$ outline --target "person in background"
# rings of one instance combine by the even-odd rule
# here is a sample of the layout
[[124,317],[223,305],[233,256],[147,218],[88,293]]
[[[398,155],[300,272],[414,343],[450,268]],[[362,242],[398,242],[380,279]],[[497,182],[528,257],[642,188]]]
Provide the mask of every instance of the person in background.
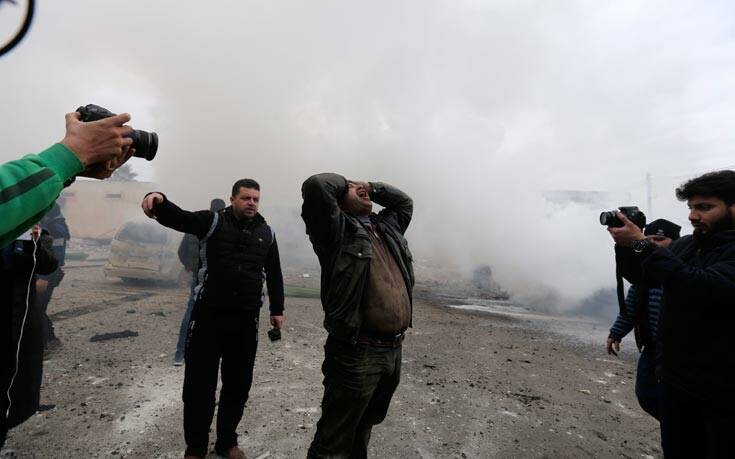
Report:
[[60,207],[58,201],[41,221],[41,227],[48,232],[53,241],[52,250],[58,263],[58,268],[53,272],[47,275],[39,275],[36,284],[38,308],[42,317],[45,349],[52,349],[58,347],[61,343],[55,333],[54,326],[48,315],[48,307],[54,292],[55,288],[59,286],[64,277],[63,267],[65,263],[66,247],[70,237],[69,229]]
[[[625,299],[626,310],[625,314],[619,313],[610,330],[606,345],[608,354],[618,355],[621,341],[631,330],[635,330],[635,339],[637,347],[641,354],[638,361],[636,379],[635,392],[641,408],[656,419],[660,420],[660,395],[658,379],[655,373],[657,364],[656,344],[662,294],[661,286],[631,285]],[[644,233],[645,237],[659,247],[666,248],[675,240],[679,239],[681,227],[667,220],[659,219],[649,223],[645,228]]]
[[[284,288],[278,248],[274,232],[259,212],[260,185],[253,179],[241,179],[233,184],[230,206],[218,212],[207,210],[192,212],[182,210],[161,193],[153,192],[145,196],[141,206],[145,214],[167,227],[197,236],[201,248],[200,267],[185,349],[184,399],[184,437],[187,445],[185,459],[205,458],[208,449],[210,425],[217,405],[217,421],[215,451],[228,459],[245,459],[245,454],[238,445],[237,427],[242,417],[252,383],[257,346],[260,310],[263,304],[263,284],[265,280],[270,301],[270,323],[281,330],[284,319]],[[215,403],[220,362],[222,382],[219,403]]]
[[52,238],[36,223],[30,232],[0,249],[0,347],[0,450],[5,443],[8,430],[22,423],[38,411],[42,378],[43,352],[43,327],[41,315],[36,303],[35,292],[35,279],[38,274],[50,274],[59,267],[52,251]]

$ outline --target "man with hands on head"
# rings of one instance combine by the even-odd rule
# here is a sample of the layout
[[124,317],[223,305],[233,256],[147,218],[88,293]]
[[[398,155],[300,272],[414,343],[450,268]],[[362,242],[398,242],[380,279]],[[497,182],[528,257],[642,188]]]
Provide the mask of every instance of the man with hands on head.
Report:
[[124,125],[130,120],[130,115],[124,113],[97,121],[87,123],[80,121],[80,114],[76,112],[66,114],[66,133],[63,139],[37,155],[28,155],[18,160],[8,162],[0,166],[0,247],[4,246],[28,229],[48,212],[64,187],[72,183],[76,175],[101,179],[107,178],[133,155],[134,151],[131,147],[132,139],[127,137],[132,131],[132,127]]
[[259,313],[263,297],[262,287],[264,273],[270,302],[270,322],[277,330],[283,327],[284,291],[278,248],[274,233],[259,212],[260,186],[255,180],[241,179],[232,186],[231,205],[220,211],[205,210],[194,212],[182,210],[160,193],[150,193],[143,198],[142,206],[144,213],[166,227],[194,235],[199,239],[200,257],[195,297],[185,350],[185,372],[183,393],[186,458],[203,458],[207,454],[209,429],[213,418],[219,366],[221,361],[222,386],[218,406],[215,451],[229,459],[245,459],[245,454],[238,446],[236,428],[241,419],[252,382],[254,364],[257,347]]
[[663,291],[660,327],[661,359],[661,428],[662,448],[666,458],[687,457],[732,457],[732,433],[735,429],[735,386],[730,375],[735,373],[735,356],[729,351],[735,314],[735,171],[724,170],[706,174],[688,181],[676,190],[677,199],[686,201],[690,210],[689,217],[695,233],[672,242],[668,248],[659,247],[647,240],[638,227],[621,214],[617,214],[625,226],[608,229],[616,243],[616,256],[623,276],[633,284],[662,285]]
[[[321,299],[325,314],[324,325],[329,334],[325,346],[325,358],[322,366],[324,391],[321,416],[314,439],[308,451],[308,458],[366,458],[372,427],[382,422],[386,416],[392,397],[400,381],[402,346],[405,331],[411,325],[414,278],[411,255],[404,235],[412,218],[413,200],[402,191],[385,183],[349,181],[338,174],[326,173],[310,177],[302,185],[303,204],[302,215],[310,239],[321,266]],[[384,207],[378,214],[372,212],[373,202]]]

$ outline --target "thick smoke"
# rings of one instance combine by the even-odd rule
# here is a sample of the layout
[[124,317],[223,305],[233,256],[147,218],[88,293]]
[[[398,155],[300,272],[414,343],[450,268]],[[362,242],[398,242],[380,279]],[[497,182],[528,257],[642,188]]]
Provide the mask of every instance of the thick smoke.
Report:
[[[420,262],[466,272],[479,265],[491,265],[497,281],[520,298],[561,307],[612,283],[613,274],[611,241],[597,221],[598,212],[616,205],[638,204],[646,210],[645,174],[652,172],[654,218],[667,217],[687,227],[685,206],[674,201],[672,187],[694,173],[731,164],[734,61],[733,22],[729,2],[642,2],[444,1],[364,2],[230,1],[226,2],[130,1],[123,6],[107,2],[41,2],[31,35],[16,51],[0,60],[2,159],[37,150],[62,136],[62,113],[91,102],[134,114],[134,126],[160,133],[159,157],[150,165],[137,162],[134,167],[185,207],[204,208],[213,196],[227,197],[230,185],[240,177],[256,177],[263,187],[263,214],[276,207],[298,216],[301,182],[310,174],[330,169],[357,179],[382,180],[401,186],[416,199],[416,215],[408,237]],[[543,196],[550,190],[605,191],[608,197],[587,203],[551,202]],[[300,222],[295,217],[278,230],[309,250]]]

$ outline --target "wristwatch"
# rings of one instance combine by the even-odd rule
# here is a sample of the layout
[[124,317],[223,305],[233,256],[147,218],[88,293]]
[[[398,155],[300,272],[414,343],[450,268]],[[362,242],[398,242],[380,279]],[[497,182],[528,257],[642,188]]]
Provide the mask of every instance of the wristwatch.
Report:
[[653,243],[651,242],[647,239],[642,239],[633,243],[632,248],[635,253],[640,254],[647,252],[653,247]]

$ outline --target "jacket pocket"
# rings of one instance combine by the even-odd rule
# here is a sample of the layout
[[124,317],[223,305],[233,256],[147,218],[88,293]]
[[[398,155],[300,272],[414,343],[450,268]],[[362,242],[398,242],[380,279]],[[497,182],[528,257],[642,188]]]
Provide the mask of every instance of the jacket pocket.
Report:
[[359,327],[359,307],[372,255],[372,248],[368,238],[356,237],[343,243],[337,256],[333,267],[327,299],[324,307],[327,320],[349,327]]

